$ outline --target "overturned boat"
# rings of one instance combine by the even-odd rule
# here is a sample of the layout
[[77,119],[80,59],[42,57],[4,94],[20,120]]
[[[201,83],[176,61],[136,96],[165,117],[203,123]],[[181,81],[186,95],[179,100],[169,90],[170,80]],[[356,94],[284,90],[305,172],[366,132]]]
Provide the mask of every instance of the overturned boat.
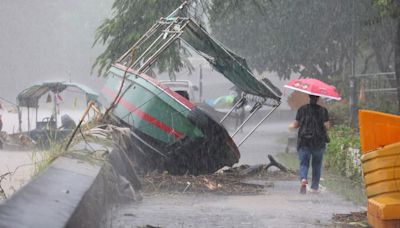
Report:
[[118,64],[111,67],[106,85],[101,90],[109,105],[116,98],[125,71],[128,70],[122,96],[119,97],[118,102],[112,113],[124,125],[128,126],[151,147],[138,141],[137,142],[145,152],[147,158],[139,159],[137,157],[133,160],[140,160],[141,164],[146,163],[149,170],[158,169],[167,170],[174,174],[182,174],[188,172],[194,174],[198,174],[212,172],[226,165],[230,166],[237,162],[240,157],[239,150],[225,129],[186,99],[177,93],[171,90],[152,78],[142,73],[138,73]]
[[158,21],[124,54],[113,64],[109,70],[106,83],[101,92],[104,100],[103,106],[109,108],[107,112],[118,124],[130,127],[135,134],[137,139],[132,145],[142,152],[130,154],[136,163],[146,170],[166,170],[173,174],[183,174],[188,173],[196,175],[213,172],[224,166],[231,166],[239,161],[240,154],[237,146],[222,124],[213,119],[187,99],[146,74],[150,67],[167,48],[176,41],[182,41],[206,59],[210,64],[244,92],[241,99],[234,107],[240,106],[248,94],[258,99],[257,104],[271,104],[275,109],[280,103],[280,91],[267,80],[258,80],[251,72],[244,59],[223,47],[220,43],[216,41],[200,26],[191,18],[175,16],[180,12],[181,6],[169,16]]

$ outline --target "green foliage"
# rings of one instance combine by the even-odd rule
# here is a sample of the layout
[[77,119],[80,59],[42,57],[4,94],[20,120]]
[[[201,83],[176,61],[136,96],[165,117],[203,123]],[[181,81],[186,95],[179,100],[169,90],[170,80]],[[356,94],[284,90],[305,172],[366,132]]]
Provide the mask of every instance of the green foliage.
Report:
[[267,69],[278,72],[283,78],[288,78],[292,72],[300,72],[303,76],[330,79],[327,76],[339,75],[350,62],[352,50],[352,20],[355,21],[354,31],[359,40],[358,46],[365,42],[367,37],[364,30],[367,20],[375,17],[377,12],[373,9],[371,1],[359,0],[352,1],[344,0],[320,1],[311,0],[305,1],[288,0],[278,1],[259,0],[255,1],[243,1],[232,6],[229,0],[223,0],[213,5],[210,11],[210,21],[212,29],[215,35],[229,46],[250,59],[256,69],[261,72]]
[[396,95],[394,94],[377,93],[367,97],[367,101],[365,102],[361,102],[359,105],[360,109],[366,109],[381,112],[387,113],[394,114],[398,115],[398,106],[397,102],[393,102],[396,100]]
[[35,164],[34,169],[34,174],[36,175],[40,173],[48,167],[51,163],[53,161],[64,153],[64,149],[63,144],[50,141],[49,149],[45,151],[41,151],[35,152],[32,154],[32,160]]
[[[399,6],[400,6],[397,0],[373,0],[374,4],[379,7],[380,11],[380,16],[384,17],[387,16],[397,17],[399,13],[400,12],[397,12]],[[397,10],[396,8],[397,6]]]
[[[313,77],[322,79],[327,82],[336,85],[341,92],[347,92],[348,77],[351,73],[351,61],[354,50],[356,57],[356,73],[394,71],[394,48],[397,20],[400,13],[400,1],[390,0],[332,0],[328,1],[312,0],[301,1],[295,0],[283,0],[279,1],[265,0],[251,0],[247,1],[233,0],[189,0],[188,14],[199,19],[207,14],[212,34],[228,47],[248,59],[249,65],[258,72],[275,71],[283,78],[289,78],[293,72],[299,73],[304,77]],[[99,44],[107,46],[105,50],[96,60],[92,68],[97,68],[100,75],[104,74],[108,67],[144,33],[159,18],[169,14],[181,4],[181,0],[162,1],[158,0],[115,0],[113,7],[114,13],[112,17],[105,20],[97,30],[94,45]],[[176,44],[161,56],[155,65],[162,72],[166,71],[173,77],[174,73],[186,67],[190,70],[191,66],[187,58],[189,54],[184,45]],[[353,38],[355,46],[353,50]]]
[[357,163],[353,160],[357,158],[352,157],[349,151],[349,148],[352,148],[356,149],[360,147],[359,136],[357,132],[353,129],[345,125],[337,125],[329,130],[330,143],[328,144],[326,152],[324,156],[325,168],[339,174],[343,176],[347,176],[351,179],[356,182],[361,183],[362,179],[361,170],[360,166],[355,164]]
[[[158,1],[160,0],[115,0],[113,6],[114,16],[110,19],[106,19],[98,28],[95,37],[95,41],[93,45],[99,44],[107,46],[105,51],[98,57],[93,65],[92,69],[98,67],[98,71],[99,75],[103,75],[110,65],[136,42],[159,18],[167,16],[174,10],[181,5],[182,1],[178,0]],[[157,68],[161,71],[168,71],[171,75],[186,66],[190,69],[187,59],[188,53],[184,46],[179,45],[175,45],[162,55],[156,64]],[[188,9],[189,13],[194,8],[200,7],[199,4],[206,0],[191,1]]]
[[332,125],[348,125],[349,123],[349,118],[348,120],[349,112],[349,105],[346,103],[339,102],[335,102],[331,104],[328,104],[327,107],[329,115],[329,118]]

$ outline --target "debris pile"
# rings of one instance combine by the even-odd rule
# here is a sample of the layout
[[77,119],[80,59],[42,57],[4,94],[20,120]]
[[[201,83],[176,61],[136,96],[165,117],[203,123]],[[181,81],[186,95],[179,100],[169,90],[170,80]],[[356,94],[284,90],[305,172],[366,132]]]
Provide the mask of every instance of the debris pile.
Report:
[[189,192],[204,193],[231,194],[256,194],[262,192],[265,187],[270,187],[267,182],[264,186],[264,184],[259,184],[247,182],[247,181],[251,176],[252,179],[259,178],[263,180],[272,180],[276,178],[280,179],[285,178],[291,179],[296,178],[292,172],[274,171],[269,171],[264,168],[269,165],[258,165],[254,166],[242,165],[234,168],[224,168],[213,174],[196,176],[191,175],[177,176],[171,175],[166,172],[162,173],[154,172],[148,174],[143,177],[143,191],[147,193],[162,192],[168,192],[185,193]]
[[363,212],[352,212],[349,214],[334,214],[332,219],[334,224],[337,224],[341,226],[350,227],[370,227],[368,226],[367,217],[367,212],[365,211],[361,211]]
[[152,173],[153,174],[147,175],[143,178],[143,192],[160,192],[164,191],[171,192],[179,192],[183,193],[188,192],[201,192],[206,193],[208,192],[224,194],[253,194],[261,192],[264,187],[263,185],[251,184],[245,183],[240,179],[236,178],[232,176],[220,175],[212,175],[190,176],[187,175],[183,176],[175,176],[167,174],[166,173],[162,174]]

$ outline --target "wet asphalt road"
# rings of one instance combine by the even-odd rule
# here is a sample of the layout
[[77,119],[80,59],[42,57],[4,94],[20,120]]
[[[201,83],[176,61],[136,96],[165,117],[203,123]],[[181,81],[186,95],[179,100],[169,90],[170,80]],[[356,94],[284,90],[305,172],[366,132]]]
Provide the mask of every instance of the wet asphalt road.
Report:
[[[143,227],[147,225],[163,227],[262,227],[331,227],[331,218],[333,213],[348,213],[362,209],[327,190],[323,190],[319,195],[302,195],[298,194],[299,184],[297,180],[291,181],[275,181],[273,187],[266,188],[263,194],[246,196],[226,196],[207,194],[169,194],[145,195],[143,201],[126,205],[118,205],[112,213],[109,227]],[[241,155],[240,164],[255,164],[268,163],[267,154],[276,155],[285,151],[288,133],[287,127],[291,119],[287,118],[283,120],[273,118],[266,121],[250,139],[240,147]],[[251,128],[246,126],[243,133],[240,133],[235,141],[239,141]]]

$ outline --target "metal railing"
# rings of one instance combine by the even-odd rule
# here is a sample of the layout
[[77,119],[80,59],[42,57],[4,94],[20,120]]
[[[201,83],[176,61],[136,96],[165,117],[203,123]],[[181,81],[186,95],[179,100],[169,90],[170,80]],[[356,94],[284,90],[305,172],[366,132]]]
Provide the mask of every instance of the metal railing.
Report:
[[365,74],[361,74],[355,75],[358,80],[359,78],[361,88],[364,89],[364,92],[369,93],[395,93],[397,92],[396,81],[395,72],[383,72],[385,73]]

